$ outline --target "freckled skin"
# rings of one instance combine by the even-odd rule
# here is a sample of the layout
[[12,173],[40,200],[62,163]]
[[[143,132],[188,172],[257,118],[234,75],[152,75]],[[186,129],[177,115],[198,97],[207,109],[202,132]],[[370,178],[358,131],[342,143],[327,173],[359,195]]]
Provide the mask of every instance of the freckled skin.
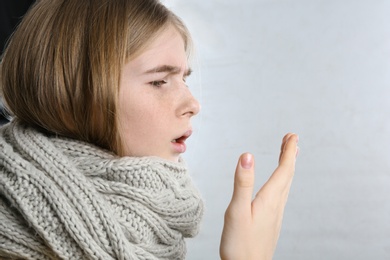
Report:
[[120,85],[119,102],[119,119],[120,125],[119,130],[123,140],[125,149],[125,155],[134,156],[156,156],[173,161],[177,161],[180,153],[171,140],[179,138],[191,129],[191,118],[199,112],[200,108],[198,101],[194,98],[185,83],[185,78],[189,72],[187,57],[182,37],[173,27],[169,27],[160,34],[155,40],[151,42],[146,50],[134,59],[129,61],[123,68]]

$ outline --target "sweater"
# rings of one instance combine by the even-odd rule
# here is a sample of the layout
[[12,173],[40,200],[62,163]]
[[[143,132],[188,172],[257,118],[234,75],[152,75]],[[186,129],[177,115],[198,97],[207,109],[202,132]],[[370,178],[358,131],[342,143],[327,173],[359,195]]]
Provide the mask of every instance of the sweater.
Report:
[[195,236],[198,232],[203,212],[203,202],[188,173],[186,165],[182,159],[177,163],[154,157],[119,157],[91,144],[59,136],[49,135],[15,121],[0,128],[0,259],[7,259],[156,259],[184,259],[186,254],[186,246],[184,238]]

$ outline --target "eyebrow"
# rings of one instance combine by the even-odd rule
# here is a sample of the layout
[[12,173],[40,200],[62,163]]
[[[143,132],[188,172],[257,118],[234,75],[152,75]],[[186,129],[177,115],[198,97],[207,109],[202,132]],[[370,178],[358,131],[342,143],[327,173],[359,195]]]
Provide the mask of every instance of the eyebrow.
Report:
[[[145,74],[159,73],[163,73],[176,74],[180,73],[181,69],[182,68],[174,66],[166,65],[162,65],[146,71]],[[186,76],[187,77],[191,75],[193,69],[189,68],[185,71],[184,76]]]

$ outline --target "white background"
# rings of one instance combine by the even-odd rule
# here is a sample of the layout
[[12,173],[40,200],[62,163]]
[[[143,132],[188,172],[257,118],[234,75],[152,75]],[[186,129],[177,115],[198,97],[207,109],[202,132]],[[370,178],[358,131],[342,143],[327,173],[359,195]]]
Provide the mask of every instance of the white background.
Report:
[[299,133],[301,150],[297,163],[296,173],[286,209],[281,235],[274,259],[304,260],[339,259],[390,259],[390,13],[390,0],[242,0],[238,1],[210,0],[167,0],[163,2],[183,19],[192,33],[195,43],[196,53],[193,64],[195,72],[188,84],[202,104],[202,111],[194,121],[195,132],[189,141],[188,151],[185,155],[195,182],[205,199],[206,209],[201,234],[188,242],[188,259],[219,259],[218,249],[223,222],[223,215],[231,197],[234,170],[238,156],[243,152],[252,152],[256,158],[256,187],[260,187],[276,166],[281,138],[289,131]]

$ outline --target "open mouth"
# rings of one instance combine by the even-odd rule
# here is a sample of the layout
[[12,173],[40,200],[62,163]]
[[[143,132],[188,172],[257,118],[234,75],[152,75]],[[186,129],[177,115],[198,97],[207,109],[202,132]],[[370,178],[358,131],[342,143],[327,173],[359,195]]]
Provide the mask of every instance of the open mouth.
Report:
[[186,150],[186,146],[185,141],[191,136],[192,132],[191,130],[190,130],[185,133],[185,134],[178,138],[172,140],[171,143],[174,145],[176,152],[180,153],[184,153]]
[[193,131],[189,130],[180,137],[172,140],[171,142],[174,143],[183,143],[191,136],[192,132]]
[[175,139],[170,142],[174,143],[184,143],[185,141],[188,137],[182,136],[182,137]]

